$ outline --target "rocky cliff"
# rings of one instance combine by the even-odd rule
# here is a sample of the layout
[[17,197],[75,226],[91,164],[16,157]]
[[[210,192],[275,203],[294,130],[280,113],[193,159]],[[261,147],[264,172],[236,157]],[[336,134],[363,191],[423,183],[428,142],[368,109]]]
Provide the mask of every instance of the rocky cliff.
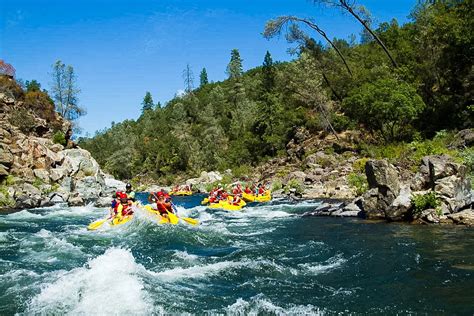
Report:
[[[50,205],[56,203],[67,203],[71,205],[83,205],[89,203],[95,203],[101,206],[109,203],[112,192],[118,187],[122,187],[123,183],[110,180],[101,170],[98,164],[87,151],[80,148],[66,149],[60,144],[56,144],[52,141],[54,133],[65,133],[71,124],[64,120],[54,110],[41,108],[43,100],[31,98],[30,94],[25,94],[12,79],[1,78],[0,87],[0,208],[27,208]],[[47,116],[44,111],[51,111]]]

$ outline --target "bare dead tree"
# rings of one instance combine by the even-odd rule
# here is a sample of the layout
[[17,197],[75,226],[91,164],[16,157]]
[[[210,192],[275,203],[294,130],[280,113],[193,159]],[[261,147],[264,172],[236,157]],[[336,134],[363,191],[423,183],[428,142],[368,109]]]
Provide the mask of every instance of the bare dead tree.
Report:
[[388,49],[383,42],[379,37],[371,28],[369,24],[363,17],[366,11],[364,7],[356,4],[356,0],[313,0],[313,3],[320,3],[339,8],[344,11],[348,12],[350,14],[360,22],[361,24],[370,34],[375,40],[382,48],[390,60],[393,66],[397,69],[398,65]]
[[[352,72],[345,58],[341,52],[336,45],[332,42],[324,31],[311,19],[301,18],[293,16],[280,16],[273,20],[268,21],[265,27],[264,34],[263,32],[264,37],[268,39],[280,34],[285,26],[289,25],[291,26],[296,24],[301,23],[309,27],[314,30],[322,36],[331,46],[336,52],[343,62],[349,74],[352,76]],[[297,29],[292,28],[293,36]]]
[[189,64],[190,63],[188,63],[183,71],[183,76],[185,87],[185,92],[189,94],[190,93],[193,91],[194,85],[194,76],[191,68]]

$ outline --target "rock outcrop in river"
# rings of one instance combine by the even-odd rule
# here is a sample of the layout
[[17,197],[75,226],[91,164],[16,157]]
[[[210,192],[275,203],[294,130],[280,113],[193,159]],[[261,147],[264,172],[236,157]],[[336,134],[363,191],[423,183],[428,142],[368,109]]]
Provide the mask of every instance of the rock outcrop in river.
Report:
[[29,208],[67,202],[70,205],[82,205],[93,202],[99,205],[104,205],[110,202],[113,191],[123,183],[110,181],[87,150],[79,148],[65,149],[62,145],[53,143],[53,134],[57,131],[65,132],[70,127],[70,123],[64,120],[60,116],[53,112],[55,116],[48,119],[41,117],[33,108],[26,106],[17,90],[17,95],[3,85],[0,90],[0,208]]

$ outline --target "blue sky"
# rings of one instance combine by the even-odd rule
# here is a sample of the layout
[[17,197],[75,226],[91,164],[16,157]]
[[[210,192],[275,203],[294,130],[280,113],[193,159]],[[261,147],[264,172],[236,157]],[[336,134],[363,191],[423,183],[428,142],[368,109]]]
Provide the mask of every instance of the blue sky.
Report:
[[[199,71],[205,66],[210,80],[217,81],[223,80],[231,49],[238,48],[244,61],[244,70],[262,64],[266,50],[270,50],[274,60],[290,60],[287,50],[289,46],[283,38],[266,40],[261,35],[266,21],[280,15],[295,15],[314,18],[330,37],[348,38],[352,34],[358,34],[361,28],[353,18],[334,9],[318,7],[305,0],[249,0],[231,1],[204,0],[200,1],[182,0],[95,0],[78,0],[74,1],[58,0],[0,0],[0,58],[12,64],[17,69],[17,77],[26,80],[36,79],[49,90],[51,65],[58,59],[74,67],[78,80],[80,104],[87,108],[88,114],[80,120],[81,127],[91,134],[110,125],[112,121],[119,122],[128,118],[136,119],[140,114],[141,103],[146,91],[151,91],[154,101],[167,102],[183,87],[182,72],[188,62],[192,66],[197,86]],[[417,0],[360,0],[372,13],[377,22],[388,21],[395,17],[400,23],[404,23]]]

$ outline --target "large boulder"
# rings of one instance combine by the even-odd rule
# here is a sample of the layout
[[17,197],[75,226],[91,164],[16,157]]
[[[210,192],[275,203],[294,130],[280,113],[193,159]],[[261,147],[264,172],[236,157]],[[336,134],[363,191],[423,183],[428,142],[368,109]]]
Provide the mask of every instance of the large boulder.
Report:
[[390,164],[385,160],[371,160],[366,163],[365,170],[366,175],[369,186],[369,188],[376,188],[382,191],[391,191],[395,197],[398,195],[400,190],[400,185],[398,176],[398,172],[394,166]]
[[455,222],[456,224],[460,224],[470,226],[474,226],[474,210],[470,209],[468,209],[457,213],[448,215],[448,219],[449,218]]
[[435,185],[435,191],[447,207],[450,213],[454,213],[459,211],[471,205],[471,184],[469,179],[460,177],[458,176],[452,175],[447,177],[436,180]]
[[470,129],[466,129],[462,130],[455,135],[454,139],[450,145],[449,147],[452,148],[463,148],[468,147],[474,145],[474,129],[472,128]]
[[[370,189],[363,195],[363,201],[362,206],[366,217],[372,219],[386,219],[388,210],[400,192],[400,183],[398,177],[398,173],[394,166],[390,164],[385,160],[367,161],[365,168],[367,178]],[[398,217],[399,215],[394,207],[393,212],[393,217]],[[388,212],[388,214],[392,214],[392,212]]]
[[459,164],[454,162],[450,156],[444,155],[432,155],[423,157],[422,162],[420,169],[422,174],[428,177],[428,182],[432,189],[434,188],[435,182],[439,179],[447,177],[454,175],[464,178],[467,174],[467,170],[466,166]]
[[34,186],[28,183],[25,183],[20,186],[20,190],[15,195],[15,208],[32,208],[40,206],[42,198],[40,190]]
[[211,184],[217,182],[222,181],[223,177],[218,171],[213,171],[209,172],[203,171],[198,178],[194,178],[186,180],[186,184],[192,186],[194,190],[197,190],[203,192],[205,191],[204,186],[207,184]]
[[408,216],[408,214],[412,206],[411,197],[412,197],[412,193],[409,185],[403,183],[400,188],[399,194],[391,204],[387,210],[386,209],[385,215],[388,220],[394,221],[398,221]]

